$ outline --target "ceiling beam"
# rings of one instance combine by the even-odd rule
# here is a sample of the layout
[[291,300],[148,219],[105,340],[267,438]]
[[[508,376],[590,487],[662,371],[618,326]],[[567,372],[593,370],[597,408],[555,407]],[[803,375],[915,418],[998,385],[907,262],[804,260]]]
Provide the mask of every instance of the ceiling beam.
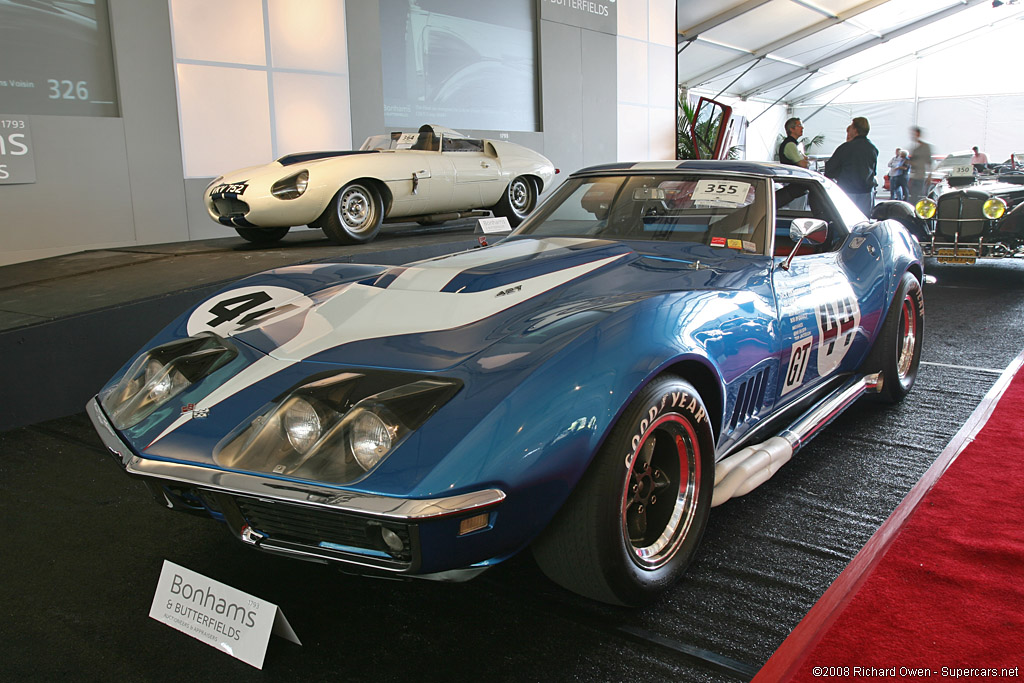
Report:
[[902,27],[866,41],[855,46],[803,67],[740,94],[741,99],[745,99],[771,90],[792,80],[799,77],[805,73],[814,73],[825,67],[859,53],[868,48],[879,45],[892,39],[912,32],[971,7],[990,0],[960,0],[960,2],[945,9],[926,16]]
[[731,9],[714,16],[701,23],[684,30],[677,30],[677,44],[683,42],[688,42],[695,39],[702,33],[716,27],[769,2],[773,0],[749,0]]
[[802,104],[822,94],[844,86],[848,87],[879,74],[920,58],[946,50],[974,38],[977,33],[984,31],[990,31],[1005,22],[1024,18],[1024,9],[1015,14],[1005,17],[986,25],[978,27],[960,35],[953,39],[930,45],[898,59],[834,82],[789,100],[788,104],[793,105]]
[[695,87],[719,77],[735,69],[743,66],[753,59],[763,58],[769,58],[771,53],[837,24],[847,21],[862,13],[886,3],[890,0],[867,0],[867,1],[831,18],[827,18],[810,26],[757,49],[752,52],[749,57],[740,57],[699,75],[682,84],[686,87]]

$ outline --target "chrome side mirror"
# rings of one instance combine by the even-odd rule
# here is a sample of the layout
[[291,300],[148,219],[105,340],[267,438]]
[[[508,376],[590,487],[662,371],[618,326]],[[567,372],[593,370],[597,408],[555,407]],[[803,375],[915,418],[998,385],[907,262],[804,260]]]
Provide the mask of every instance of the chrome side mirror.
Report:
[[819,244],[823,243],[827,237],[828,225],[826,221],[814,218],[796,218],[791,221],[790,230],[790,238],[794,243],[793,248],[785,260],[779,267],[784,270],[789,270],[793,258],[805,239]]

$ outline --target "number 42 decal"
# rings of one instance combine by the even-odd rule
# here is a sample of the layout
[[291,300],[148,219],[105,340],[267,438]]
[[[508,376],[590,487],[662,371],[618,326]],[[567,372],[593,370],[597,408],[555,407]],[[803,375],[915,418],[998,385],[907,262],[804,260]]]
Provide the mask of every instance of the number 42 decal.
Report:
[[201,304],[190,316],[187,326],[189,336],[204,331],[212,331],[224,337],[239,333],[272,320],[279,320],[309,308],[312,304],[311,300],[295,290],[276,286],[255,286],[239,288],[222,293]]

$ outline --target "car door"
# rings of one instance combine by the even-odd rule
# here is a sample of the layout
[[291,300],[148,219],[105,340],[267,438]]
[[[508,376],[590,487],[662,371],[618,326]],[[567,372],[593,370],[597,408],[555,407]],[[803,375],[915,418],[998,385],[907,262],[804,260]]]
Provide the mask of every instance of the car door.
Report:
[[443,136],[442,141],[441,155],[450,164],[454,174],[452,190],[452,209],[463,209],[478,208],[484,205],[484,199],[501,193],[493,187],[501,183],[501,168],[497,158],[487,151],[488,147],[483,140],[477,139]]
[[[877,244],[871,234],[850,238],[851,226],[867,220],[845,196],[835,196],[817,180],[775,183],[776,217],[773,253],[775,257],[772,279],[778,310],[781,354],[778,393],[780,407],[807,394],[837,374],[854,369],[866,352],[870,334],[879,322],[874,314],[866,320],[861,312],[878,310],[882,276]],[[796,247],[789,238],[790,223],[796,218],[817,218],[827,222],[827,232]],[[786,268],[787,259],[795,246],[796,250]]]
[[712,99],[701,97],[694,112],[693,122],[690,129],[690,133],[696,159],[727,159],[734,131],[734,121],[732,115],[732,108]]
[[388,160],[389,166],[385,174],[387,184],[392,196],[392,202],[388,217],[416,216],[436,211],[435,206],[445,207],[450,197],[452,172],[449,164],[443,162],[438,152],[439,142],[434,134],[422,132],[396,134],[395,149]]

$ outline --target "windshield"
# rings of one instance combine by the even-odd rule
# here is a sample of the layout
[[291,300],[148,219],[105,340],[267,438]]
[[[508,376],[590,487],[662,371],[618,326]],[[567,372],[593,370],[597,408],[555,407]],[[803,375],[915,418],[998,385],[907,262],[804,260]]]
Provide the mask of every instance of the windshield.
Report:
[[972,156],[971,154],[954,154],[946,157],[937,165],[936,170],[948,169],[963,165],[970,165]]
[[437,151],[440,147],[440,139],[431,132],[413,133],[394,132],[389,134],[374,135],[367,139],[359,149],[363,151],[382,150],[410,150]]
[[583,236],[614,239],[687,242],[762,254],[765,248],[765,183],[759,179],[728,176],[665,174],[612,176],[570,179],[558,191],[516,234],[538,236]]

